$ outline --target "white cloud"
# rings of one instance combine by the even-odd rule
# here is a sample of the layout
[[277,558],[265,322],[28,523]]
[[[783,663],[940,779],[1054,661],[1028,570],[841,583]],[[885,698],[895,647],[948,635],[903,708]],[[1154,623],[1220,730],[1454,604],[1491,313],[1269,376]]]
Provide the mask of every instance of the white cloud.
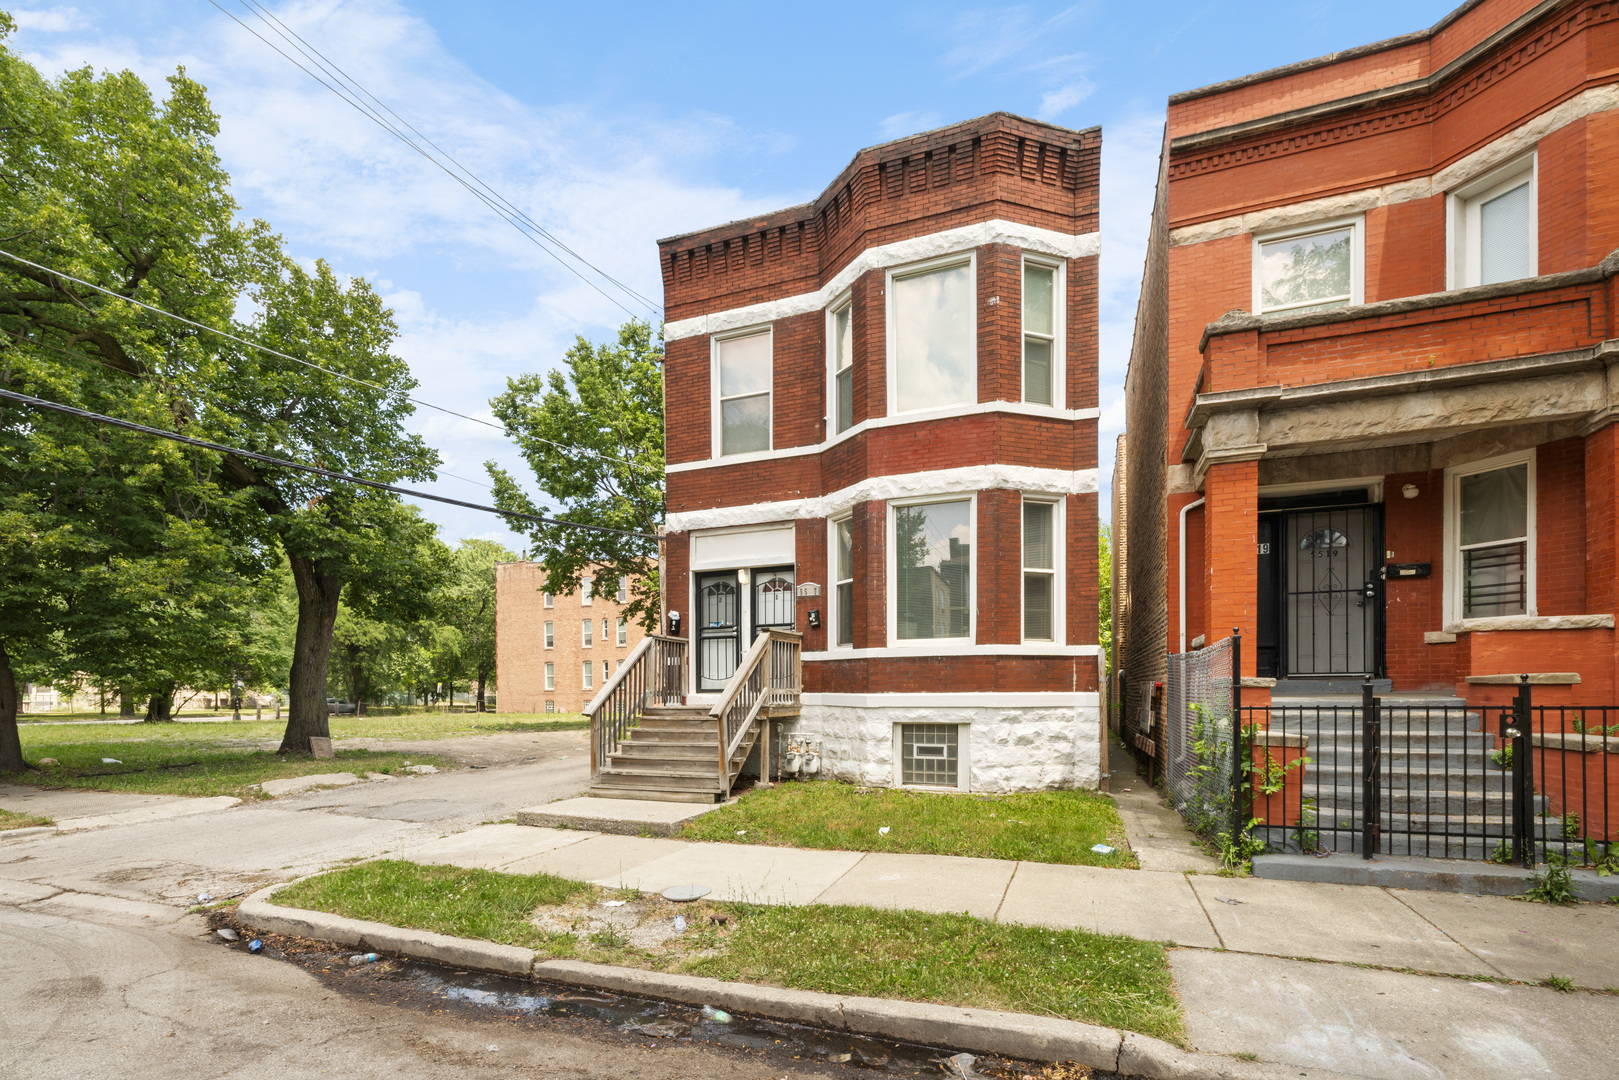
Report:
[[1083,78],[1043,94],[1036,115],[1040,120],[1054,121],[1063,113],[1089,98],[1096,88],[1090,80]]
[[896,139],[923,132],[941,126],[944,122],[941,114],[932,110],[899,112],[878,122],[878,131],[884,140]]
[[[246,215],[267,218],[300,260],[327,257],[339,270],[371,278],[394,308],[401,332],[395,347],[421,383],[416,396],[469,415],[489,419],[488,398],[504,390],[506,376],[554,367],[579,333],[598,340],[608,337],[627,314],[488,209],[451,178],[222,14],[144,46],[89,31],[64,38],[24,39],[25,55],[48,74],[82,67],[135,70],[161,94],[162,80],[181,64],[206,87],[222,122],[218,146]],[[803,191],[751,198],[734,186],[683,178],[706,173],[715,155],[781,153],[794,143],[780,132],[743,130],[728,118],[700,112],[665,118],[634,110],[612,115],[578,103],[533,108],[490,85],[451,56],[430,26],[397,0],[295,0],[272,8],[277,18],[560,240],[648,298],[662,299],[654,239],[804,201]],[[420,407],[411,425],[442,453],[445,470],[482,481],[490,457],[524,477],[528,472],[500,431]],[[490,534],[486,515],[426,504],[423,510],[452,537]],[[489,501],[486,489],[445,477],[434,490],[474,502]],[[30,29],[84,29],[57,10],[57,23],[23,22]],[[253,27],[290,53],[293,48],[260,22]],[[604,285],[640,318],[646,309]]]
[[42,10],[18,9],[10,12],[14,17],[19,29],[52,33],[56,33],[82,29],[88,26],[89,22],[76,8],[66,7]]

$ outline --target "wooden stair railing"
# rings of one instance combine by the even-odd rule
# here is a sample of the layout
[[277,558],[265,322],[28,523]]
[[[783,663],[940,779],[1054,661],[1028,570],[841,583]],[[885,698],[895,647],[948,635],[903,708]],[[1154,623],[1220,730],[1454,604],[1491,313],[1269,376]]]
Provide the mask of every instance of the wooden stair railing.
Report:
[[718,721],[718,776],[726,798],[743,764],[736,759],[739,750],[763,717],[797,715],[801,710],[802,684],[802,635],[792,631],[768,630],[759,634],[727,684],[720,700],[709,712]]
[[648,707],[683,704],[685,694],[687,645],[686,640],[660,635],[648,635],[636,647],[583,711],[591,723],[591,774],[594,779],[612,755],[618,752]]

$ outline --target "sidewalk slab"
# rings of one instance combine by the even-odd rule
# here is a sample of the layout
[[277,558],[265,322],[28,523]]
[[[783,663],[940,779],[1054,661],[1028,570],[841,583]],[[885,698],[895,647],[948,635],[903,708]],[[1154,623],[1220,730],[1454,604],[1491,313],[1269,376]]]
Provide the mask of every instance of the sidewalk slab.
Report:
[[600,835],[592,832],[535,828],[510,824],[496,824],[472,829],[399,852],[398,858],[421,864],[448,865],[477,869],[500,870],[513,863],[540,855]]
[[708,843],[683,844],[681,849],[609,879],[597,879],[595,883],[605,885],[623,884],[648,892],[659,892],[676,885],[697,884],[709,887],[711,900],[796,905],[812,903],[865,858],[864,853]]
[[332,772],[265,781],[258,785],[264,793],[273,796],[283,796],[323,787],[328,788],[343,787],[367,781],[363,778],[349,772]]
[[1189,880],[1227,950],[1463,974],[1494,974],[1491,968],[1383,889],[1242,878],[1213,878],[1193,875]]
[[189,801],[186,797],[170,795],[43,788],[30,785],[0,782],[0,809],[48,817],[54,820],[106,815],[145,808]]
[[1114,800],[1124,826],[1128,843],[1142,869],[1151,872],[1183,873],[1190,872],[1213,873],[1219,869],[1218,861],[1202,850],[1178,813],[1164,803],[1161,796],[1143,776],[1138,775],[1135,756],[1115,738],[1111,743],[1109,760],[1119,765],[1108,775],[1107,792]]
[[1504,1077],[1567,1080],[1608,1080],[1619,1052],[1619,998],[1417,975],[1237,954],[1174,950],[1169,959],[1185,1011],[1187,1036],[1198,1050],[1208,1053],[1256,1053],[1261,1060],[1386,1080],[1500,1080]]
[[998,922],[1092,931],[1203,948],[1220,948],[1220,943],[1193,890],[1182,875],[1152,874],[1103,868],[1022,862],[1018,864],[996,918]]
[[58,833],[63,833],[173,819],[227,809],[239,805],[243,800],[228,796],[204,798],[174,797],[172,801],[91,816],[58,818],[56,824]]
[[546,873],[575,880],[592,881],[617,887],[625,882],[627,873],[658,858],[678,852],[688,845],[679,841],[612,834],[598,834],[580,841],[506,864],[501,870],[506,873],[519,874]]
[[582,796],[522,809],[514,817],[521,826],[561,827],[639,836],[646,835],[670,837],[679,835],[685,823],[718,808],[722,803],[681,803]]
[[[1258,855],[1252,861],[1253,876],[1261,878],[1347,885],[1369,885],[1394,888],[1479,895],[1514,896],[1524,893],[1533,883],[1534,871],[1515,866],[1506,866],[1480,861],[1454,860],[1382,855],[1370,860],[1354,854],[1340,853],[1325,857],[1291,854]],[[1619,896],[1619,877],[1600,877],[1595,871],[1574,869],[1574,884],[1584,899],[1600,903]]]
[[819,903],[917,910],[942,913],[965,913],[979,918],[994,919],[1018,864],[1003,860],[915,854],[870,853],[817,899]]
[[1394,895],[1509,978],[1536,983],[1554,974],[1571,979],[1576,985],[1593,989],[1619,987],[1619,906],[1584,904],[1573,907],[1559,907],[1496,897],[1477,897],[1403,890]]
[[168,925],[184,917],[186,911],[182,908],[98,894],[75,892],[60,892],[53,896],[28,903],[25,909],[75,919],[117,925]]

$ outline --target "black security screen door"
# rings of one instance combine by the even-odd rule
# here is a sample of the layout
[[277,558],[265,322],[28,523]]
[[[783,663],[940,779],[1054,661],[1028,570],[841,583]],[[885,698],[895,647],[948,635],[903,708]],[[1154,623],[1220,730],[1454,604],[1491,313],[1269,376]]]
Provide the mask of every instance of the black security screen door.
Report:
[[703,574],[698,577],[696,601],[697,621],[697,688],[699,692],[721,691],[734,672],[740,659],[739,617],[740,609],[737,574],[733,571],[722,574]]
[[792,566],[752,571],[753,591],[751,609],[753,630],[750,638],[756,638],[760,632],[769,629],[792,630],[795,622],[796,600],[795,571]]
[[1378,674],[1381,591],[1378,576],[1382,543],[1379,507],[1373,506],[1297,510],[1284,513],[1272,536],[1272,561],[1280,575],[1281,656],[1285,676],[1361,676]]

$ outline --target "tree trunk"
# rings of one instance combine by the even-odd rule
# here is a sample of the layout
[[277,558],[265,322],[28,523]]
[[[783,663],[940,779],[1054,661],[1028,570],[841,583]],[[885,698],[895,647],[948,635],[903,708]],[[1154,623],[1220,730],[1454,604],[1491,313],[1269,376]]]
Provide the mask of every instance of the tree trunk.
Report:
[[17,722],[19,707],[19,695],[9,656],[0,643],[0,773],[22,773],[26,767],[23,759]]
[[145,716],[145,722],[173,722],[173,702],[175,687],[173,683],[161,684],[151,695]]
[[135,714],[135,695],[132,688],[126,686],[119,688],[119,697],[120,705],[119,714],[120,718],[133,718]]
[[310,753],[309,739],[314,737],[330,738],[326,700],[328,672],[333,633],[343,581],[320,571],[316,564],[305,558],[291,556],[290,562],[299,598],[293,662],[290,674],[288,719],[279,753]]
[[476,712],[481,713],[486,712],[485,696],[485,692],[487,673],[480,670],[477,677],[477,697]]

